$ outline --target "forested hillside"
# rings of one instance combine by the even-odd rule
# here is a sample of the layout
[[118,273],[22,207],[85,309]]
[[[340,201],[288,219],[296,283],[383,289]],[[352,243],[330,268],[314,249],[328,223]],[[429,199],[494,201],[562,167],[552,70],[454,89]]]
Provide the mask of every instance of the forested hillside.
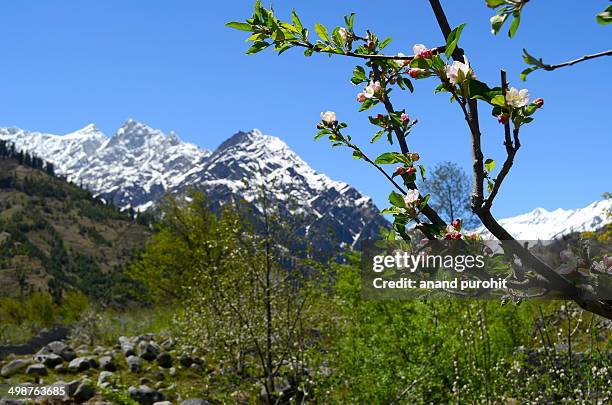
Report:
[[135,250],[142,246],[149,232],[148,227],[112,206],[94,197],[88,192],[55,176],[53,166],[27,154],[16,153],[4,142],[0,148],[0,296],[25,296],[38,291],[48,292],[55,300],[59,300],[64,292],[75,288],[81,290],[92,298],[104,301],[123,300],[132,294],[132,287],[123,273],[124,267],[134,256]]

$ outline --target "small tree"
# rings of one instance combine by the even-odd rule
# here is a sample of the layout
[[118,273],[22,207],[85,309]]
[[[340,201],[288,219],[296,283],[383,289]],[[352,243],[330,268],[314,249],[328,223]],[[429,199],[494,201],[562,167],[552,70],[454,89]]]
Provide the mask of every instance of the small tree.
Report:
[[430,195],[431,195],[430,204],[441,216],[446,222],[450,223],[456,219],[461,218],[463,222],[463,226],[469,229],[476,227],[479,222],[476,216],[471,212],[470,201],[470,182],[466,173],[455,163],[448,161],[437,164],[433,169],[428,176],[427,181],[423,182],[420,188]]

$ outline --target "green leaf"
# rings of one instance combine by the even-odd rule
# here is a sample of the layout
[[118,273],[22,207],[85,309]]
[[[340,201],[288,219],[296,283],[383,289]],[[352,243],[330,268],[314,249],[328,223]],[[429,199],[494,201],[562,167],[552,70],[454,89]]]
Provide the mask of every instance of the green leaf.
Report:
[[314,50],[309,48],[304,51],[304,56],[309,57],[313,55],[314,51]]
[[487,180],[487,191],[490,193],[492,190],[494,186],[494,182],[492,180],[488,179]]
[[404,154],[396,152],[387,152],[382,154],[375,159],[375,164],[389,164],[402,163],[411,164],[410,159],[405,156]]
[[463,29],[466,23],[460,25],[451,31],[448,36],[446,45],[445,54],[448,60],[454,51],[459,40]]
[[491,99],[490,103],[493,105],[503,107],[505,107],[505,101],[504,96],[500,94],[501,95],[497,95]]
[[356,66],[354,70],[353,71],[353,76],[351,80],[351,82],[357,85],[365,81],[366,81],[366,74],[365,69],[361,66]]
[[[448,90],[446,88],[444,83],[440,83],[436,88],[434,91],[434,95],[435,94],[442,92],[448,92]],[[470,84],[473,81],[475,80],[470,80]]]
[[367,110],[371,108],[377,104],[377,103],[375,100],[371,99],[366,99],[362,104],[359,110],[359,112]]
[[371,140],[371,143],[373,143],[377,141],[383,134],[386,131],[382,130],[378,130],[380,131],[377,131]]
[[487,171],[487,172],[491,173],[494,170],[496,163],[493,159],[486,159],[484,164]]
[[327,135],[332,133],[332,131],[328,129],[322,129],[315,135],[314,139],[317,140],[322,137],[322,136]]
[[416,58],[411,60],[410,65],[411,68],[417,68],[429,70],[431,61],[429,61],[423,58]]
[[392,38],[388,37],[390,38],[386,38],[381,44],[380,42],[379,49],[381,50],[385,48],[392,40]]
[[325,42],[329,42],[329,34],[325,26],[321,25],[320,23],[316,23],[315,26],[315,30],[319,37]]
[[426,181],[426,170],[425,166],[421,164],[421,165],[417,166],[419,167],[421,177],[423,181]]
[[353,158],[357,160],[362,159],[363,155],[360,151],[356,150],[354,150],[352,156]]
[[271,44],[267,42],[263,41],[258,41],[253,44],[245,53],[249,55],[257,53],[270,46]]
[[400,213],[401,211],[401,209],[397,207],[388,207],[390,208],[386,208],[381,211],[381,214],[393,214]]
[[515,14],[514,19],[511,24],[508,33],[509,37],[512,38],[514,37],[519,27],[520,23],[520,14],[516,13],[518,14]]
[[596,21],[600,24],[604,25],[612,23],[612,5],[607,7],[604,11],[596,15]]
[[505,3],[505,0],[486,0],[487,4],[487,6],[491,8],[495,8]]
[[468,83],[468,87],[470,98],[475,98],[484,100],[490,102],[491,98],[490,94],[491,90],[488,85],[480,81],[474,79],[470,79]]
[[432,195],[428,194],[424,197],[423,197],[419,205],[419,211],[422,211],[427,204],[431,197],[431,196]]
[[401,208],[406,208],[405,202],[402,195],[394,191],[392,191],[389,195],[389,201],[393,206]]
[[292,11],[292,20],[293,22],[295,27],[300,31],[304,30],[303,29],[303,26],[294,8]]
[[538,70],[538,67],[534,67],[536,66],[527,68],[520,73],[520,78],[522,81],[526,81],[526,77],[531,73],[536,70]]
[[230,22],[226,24],[227,27],[239,30],[252,32],[252,25],[247,23],[239,22]]

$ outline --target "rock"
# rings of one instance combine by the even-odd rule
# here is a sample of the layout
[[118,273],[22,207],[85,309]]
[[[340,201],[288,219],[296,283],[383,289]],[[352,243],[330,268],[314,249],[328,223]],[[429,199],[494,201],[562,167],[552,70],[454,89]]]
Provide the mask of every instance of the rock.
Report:
[[37,363],[39,364],[33,364],[28,366],[26,370],[26,374],[31,375],[44,376],[48,375],[48,371],[45,365],[43,364]]
[[96,358],[90,356],[89,361],[91,368],[98,369],[99,367],[99,363]]
[[126,357],[128,357],[136,354],[133,342],[128,337],[122,336],[118,339],[121,350],[122,351]]
[[151,380],[145,377],[141,377],[139,381],[140,385],[147,385],[147,384],[151,383]]
[[71,372],[80,372],[88,370],[91,366],[91,363],[89,358],[85,357],[79,357],[74,359],[69,363],[68,368]]
[[166,352],[162,352],[164,353],[160,353],[157,357],[157,362],[160,367],[164,368],[168,368],[172,367],[173,363],[173,359],[171,355]]
[[156,402],[152,405],[172,405],[172,403],[168,401],[162,401],[158,402]]
[[34,359],[37,363],[41,363],[45,365],[46,367],[53,368],[63,363],[64,359],[60,356],[59,355],[54,353],[49,353],[51,354],[43,355],[36,355],[35,354]]
[[77,355],[81,356],[85,356],[89,354],[89,347],[85,344],[78,347],[77,347],[75,351]]
[[60,341],[55,341],[50,343],[41,349],[35,356],[44,355],[55,354],[60,356],[67,361],[71,361],[77,357],[73,349],[69,345],[64,342]]
[[0,405],[26,405],[29,403],[25,400],[17,399],[8,399],[0,398]]
[[160,353],[160,346],[153,341],[142,341],[138,344],[137,351],[138,355],[142,358],[148,361],[154,361]]
[[117,366],[113,357],[109,356],[101,356],[99,360],[99,365],[101,369],[108,371],[115,371],[117,370]]
[[99,375],[97,381],[97,385],[100,386],[105,383],[110,383],[114,375],[114,373],[109,371],[102,371]]
[[10,377],[23,371],[31,364],[32,364],[32,360],[18,359],[9,362],[8,364],[4,365],[0,371],[0,375],[3,377]]
[[126,360],[128,365],[128,369],[130,372],[137,373],[141,372],[142,368],[142,362],[141,358],[134,355],[130,355]]
[[131,398],[135,401],[143,405],[152,405],[156,402],[159,402],[164,400],[163,394],[145,385],[142,385],[138,388],[131,386],[128,389],[128,393]]
[[171,338],[167,338],[161,343],[161,347],[166,350],[170,350],[174,345],[174,340]]
[[54,369],[56,373],[61,374],[67,372],[68,370],[65,364],[60,364],[56,366],[55,365]]
[[182,404],[179,405],[210,405],[210,402],[200,398],[195,398],[191,399],[188,399],[180,403]]
[[190,368],[197,373],[199,373],[203,371],[202,367],[198,364],[195,363],[191,365]]
[[84,381],[79,385],[74,394],[73,399],[78,403],[82,403],[92,398],[95,394],[95,390],[89,382]]
[[169,371],[169,375],[172,376],[176,375],[176,371],[177,372],[175,367],[171,367],[168,371]]
[[179,358],[179,363],[184,367],[190,367],[193,362],[194,362],[192,357],[190,355],[183,353]]
[[68,396],[73,397],[78,387],[79,387],[81,383],[82,382],[78,380],[74,380],[66,384]]

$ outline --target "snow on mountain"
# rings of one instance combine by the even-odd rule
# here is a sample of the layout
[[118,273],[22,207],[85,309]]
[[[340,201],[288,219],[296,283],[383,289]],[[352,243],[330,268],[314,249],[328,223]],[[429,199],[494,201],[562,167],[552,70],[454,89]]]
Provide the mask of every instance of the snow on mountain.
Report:
[[[593,231],[612,221],[607,215],[608,210],[612,210],[612,200],[608,199],[594,202],[584,208],[565,210],[560,208],[553,211],[548,211],[542,208],[537,208],[530,212],[514,217],[502,219],[497,221],[506,229],[518,240],[551,240],[570,233],[575,232]],[[480,231],[484,231],[485,236],[490,234],[481,227]]]
[[335,236],[325,238],[335,239],[334,244],[354,245],[360,239],[377,236],[380,228],[387,225],[371,199],[345,183],[333,181],[329,177],[316,172],[279,138],[262,134],[259,130],[237,133],[221,144],[213,153],[182,141],[173,133],[167,134],[130,119],[109,139],[92,125],[63,136],[30,132],[14,128],[0,129],[0,139],[10,140],[20,149],[29,151],[54,164],[58,173],[66,175],[68,179],[89,189],[94,193],[124,208],[131,207],[141,211],[152,207],[165,192],[183,193],[190,188],[203,189],[211,201],[220,202],[228,201],[237,195],[252,202],[257,196],[256,185],[265,185],[273,194],[273,198],[287,210],[287,214],[299,213],[313,219],[305,229],[305,234],[326,236],[331,231]]

